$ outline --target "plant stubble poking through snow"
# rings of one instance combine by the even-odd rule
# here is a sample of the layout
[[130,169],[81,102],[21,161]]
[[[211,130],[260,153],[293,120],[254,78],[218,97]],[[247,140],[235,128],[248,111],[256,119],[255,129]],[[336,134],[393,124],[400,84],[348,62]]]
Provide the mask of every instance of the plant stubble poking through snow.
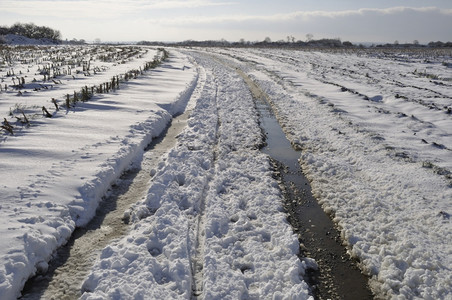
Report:
[[[297,258],[299,244],[287,221],[281,205],[282,196],[271,173],[268,158],[257,151],[262,139],[250,93],[237,74],[212,59],[211,52],[225,59],[233,59],[270,96],[284,130],[293,144],[303,150],[300,162],[312,185],[314,195],[338,225],[350,256],[357,258],[363,270],[370,276],[373,293],[382,298],[446,299],[451,297],[451,210],[451,117],[450,54],[361,52],[352,53],[310,52],[257,49],[210,49],[206,52],[171,50],[174,55],[154,72],[127,75],[127,82],[114,92],[111,86],[113,76],[142,68],[158,53],[154,48],[89,46],[85,47],[27,47],[14,49],[8,59],[1,61],[2,86],[0,107],[14,135],[3,128],[0,145],[0,186],[2,202],[0,208],[0,294],[8,300],[17,297],[26,279],[37,271],[44,272],[54,250],[66,242],[76,226],[82,226],[91,219],[100,200],[110,186],[179,110],[184,92],[193,88],[193,78],[199,76],[200,89],[192,116],[177,146],[166,154],[165,159],[153,172],[147,195],[126,213],[132,225],[129,234],[105,247],[83,286],[85,300],[110,297],[163,298],[187,298],[192,296],[206,299],[275,297],[309,298],[309,288],[302,278],[308,265]],[[91,86],[103,89],[86,102],[72,103],[75,90],[91,94]],[[69,94],[70,109],[53,110],[52,98],[65,103]],[[42,117],[43,105],[53,118]]]
[[[80,103],[68,112],[59,112],[50,119],[45,119],[40,116],[34,117],[29,127],[15,126],[14,136],[2,134],[0,172],[4,178],[1,183],[1,235],[5,242],[0,247],[2,266],[0,270],[0,294],[8,300],[18,295],[26,279],[36,271],[36,267],[45,264],[50,258],[54,250],[66,242],[75,226],[82,226],[91,219],[100,200],[110,186],[129,165],[131,161],[136,160],[150,140],[161,132],[173,115],[179,113],[186,102],[184,91],[190,91],[190,83],[196,74],[195,69],[182,71],[184,58],[175,55],[171,64],[161,67],[160,72],[145,73],[121,87],[121,92],[107,95],[97,95],[89,102]],[[131,69],[137,69],[148,61],[152,60],[157,53],[156,49],[144,48],[141,55],[120,64],[112,63],[95,76],[88,78],[67,79],[64,86],[43,91],[29,92],[20,108],[26,113],[42,106],[35,107],[33,103],[47,103],[48,99],[55,98],[66,94],[65,89],[74,90],[75,85],[84,86],[89,82],[95,83]],[[4,115],[17,99],[14,94],[1,93]],[[162,88],[170,79],[173,88]],[[91,49],[87,48],[72,48],[72,51]]]

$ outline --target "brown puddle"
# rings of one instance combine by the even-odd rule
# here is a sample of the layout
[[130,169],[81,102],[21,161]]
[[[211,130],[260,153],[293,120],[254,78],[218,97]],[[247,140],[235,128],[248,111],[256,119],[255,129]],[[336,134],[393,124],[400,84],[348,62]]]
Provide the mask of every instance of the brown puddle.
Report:
[[368,285],[368,277],[360,272],[356,262],[352,260],[346,252],[346,248],[342,244],[339,232],[330,218],[324,211],[312,195],[310,184],[304,175],[298,161],[301,155],[299,151],[295,150],[287,139],[268,102],[267,97],[261,89],[244,73],[239,70],[238,71],[248,85],[256,100],[256,107],[260,116],[260,125],[266,137],[266,145],[260,150],[271,157],[285,197],[285,206],[289,215],[289,219],[294,231],[298,234],[301,247],[300,258],[309,257],[315,259],[319,270],[308,270],[305,279],[309,285],[315,299],[374,299]]

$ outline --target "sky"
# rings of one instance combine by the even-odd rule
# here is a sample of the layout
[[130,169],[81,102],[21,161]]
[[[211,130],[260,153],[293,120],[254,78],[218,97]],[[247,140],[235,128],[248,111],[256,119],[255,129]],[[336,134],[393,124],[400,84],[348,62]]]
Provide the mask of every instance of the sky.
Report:
[[61,32],[63,39],[83,39],[87,41],[98,39],[105,42],[159,41],[218,40],[238,41],[242,39],[249,41],[261,41],[268,37],[273,41],[285,39],[289,36],[304,41],[309,33],[314,39],[329,38],[339,38],[343,41],[359,42],[392,43],[396,41],[400,43],[418,41],[423,44],[432,41],[452,41],[452,0],[263,0],[122,0],[118,1],[104,0],[0,0],[0,26],[10,26],[17,22],[28,23],[50,27]]

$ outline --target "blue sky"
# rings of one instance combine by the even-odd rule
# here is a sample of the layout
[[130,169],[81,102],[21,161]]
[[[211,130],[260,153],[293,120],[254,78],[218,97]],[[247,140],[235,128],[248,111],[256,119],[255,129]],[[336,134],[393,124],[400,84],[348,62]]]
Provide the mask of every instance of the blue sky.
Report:
[[102,0],[0,0],[0,24],[9,26],[17,22],[30,22],[60,30],[65,39],[83,39],[90,41],[98,38],[104,41],[129,41],[152,40],[166,41],[203,40],[207,39],[237,41],[241,39],[259,41],[269,37],[273,40],[285,39],[289,35],[298,40],[305,40],[307,34],[311,34],[316,38],[339,38],[355,42],[411,42],[415,40],[425,43],[432,41],[452,41],[452,0],[446,0],[305,0],[292,1],[286,0],[156,0],[124,0],[118,1]]

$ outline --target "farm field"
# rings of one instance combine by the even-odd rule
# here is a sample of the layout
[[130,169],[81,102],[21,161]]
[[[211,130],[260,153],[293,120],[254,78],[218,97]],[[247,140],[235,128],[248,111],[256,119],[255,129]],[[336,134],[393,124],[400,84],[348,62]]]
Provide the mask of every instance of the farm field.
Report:
[[270,158],[259,150],[265,142],[254,98],[241,73],[245,74],[265,93],[280,124],[293,147],[301,150],[300,163],[316,198],[337,225],[349,256],[357,260],[363,273],[369,276],[369,286],[377,299],[452,299],[452,220],[452,53],[448,50],[425,49],[413,51],[394,50],[306,51],[271,49],[175,48],[163,49],[133,46],[2,47],[0,61],[0,116],[3,120],[0,144],[0,293],[6,300],[19,297],[26,280],[32,275],[45,272],[55,250],[66,242],[76,227],[86,225],[111,187],[131,165],[140,163],[145,147],[165,129],[177,114],[190,110],[187,126],[178,137],[176,146],[163,155],[157,168],[151,169],[145,195],[123,213],[131,227],[126,235],[112,242],[101,251],[84,281],[79,283],[81,299],[126,298],[235,299],[240,298],[313,299],[312,289],[306,281],[308,270],[318,267],[314,259],[300,256],[299,240],[287,220],[282,192],[273,172]]

